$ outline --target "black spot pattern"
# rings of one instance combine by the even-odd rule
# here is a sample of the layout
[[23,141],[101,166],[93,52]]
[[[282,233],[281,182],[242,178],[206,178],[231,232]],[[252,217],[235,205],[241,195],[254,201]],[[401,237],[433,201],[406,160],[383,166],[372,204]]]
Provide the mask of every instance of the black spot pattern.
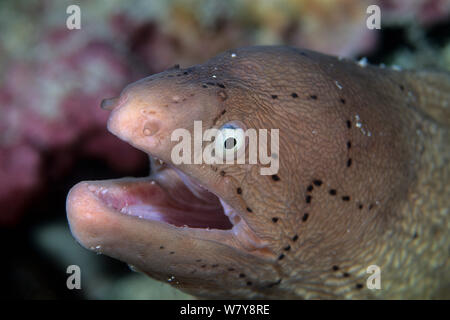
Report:
[[[349,156],[346,164],[347,168],[351,167],[353,162],[352,158]],[[349,139],[346,143],[346,146],[349,153],[350,151],[352,144],[350,140]],[[347,120],[346,123],[347,128],[350,129],[351,129],[351,121],[349,120]]]
[[317,186],[321,186],[323,182],[320,180],[315,180],[314,179],[313,184]]
[[[227,88],[226,87],[225,84],[217,82],[209,82],[211,81],[204,83],[202,85],[203,88],[208,88],[208,86],[217,86],[223,89]],[[185,74],[189,74],[186,72],[182,73]],[[180,74],[176,75],[178,76],[182,75]]]
[[306,203],[309,203],[307,204],[311,203],[312,197],[313,196],[307,195],[305,199]]
[[[315,189],[315,187],[320,187],[324,184],[322,180],[318,179],[313,179],[311,183],[307,185],[306,189],[305,200],[307,205],[311,205],[313,198],[312,193]],[[352,148],[352,140],[346,140],[345,145],[348,155],[345,168],[350,168],[353,164],[353,160],[350,156],[350,152]],[[279,253],[277,260],[279,261],[284,259],[291,250],[291,244],[287,244],[279,249],[284,250]],[[330,196],[337,196],[338,192],[337,189],[331,187],[327,190]],[[303,213],[301,220],[305,223],[307,222],[310,216],[310,211]],[[345,202],[349,202],[352,196],[343,194],[339,199]],[[352,124],[351,120],[346,120],[345,124],[348,129],[352,129]],[[339,271],[340,267],[337,265],[332,265],[331,270],[335,272]],[[299,238],[298,234],[296,234],[290,238],[292,242],[296,242]],[[341,274],[344,279],[350,277],[350,273],[346,272],[342,272]],[[362,203],[357,203],[356,205],[359,210],[361,210],[365,207]],[[279,222],[279,217],[272,217],[272,222],[275,223]],[[274,181],[278,181],[279,179],[278,175],[273,175],[272,178]],[[344,98],[340,98],[340,102],[343,104],[346,104],[346,100]],[[356,289],[362,289],[362,284],[356,284]],[[295,92],[290,95],[294,98],[298,98],[298,96]],[[370,211],[374,206],[372,202],[368,207]],[[308,96],[312,99],[317,99],[317,96],[313,95]],[[413,234],[413,239],[417,238],[417,233]],[[273,284],[269,284],[268,287],[272,287],[275,283]]]
[[351,121],[349,120],[347,120],[346,123],[348,129],[352,128],[351,127]]

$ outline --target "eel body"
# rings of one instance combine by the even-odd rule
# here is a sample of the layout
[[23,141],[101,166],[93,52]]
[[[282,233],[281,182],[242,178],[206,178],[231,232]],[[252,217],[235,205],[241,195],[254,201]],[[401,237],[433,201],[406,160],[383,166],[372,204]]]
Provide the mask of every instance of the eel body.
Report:
[[[73,235],[84,246],[124,261],[152,277],[164,281],[196,296],[215,298],[338,298],[450,298],[450,245],[448,212],[450,205],[449,131],[450,119],[450,76],[444,72],[396,70],[378,67],[285,46],[263,46],[229,50],[200,65],[183,69],[178,66],[128,85],[117,98],[104,101],[103,107],[112,110],[107,128],[115,135],[150,155],[152,164],[150,177],[80,182],[70,191],[67,202],[68,218]],[[279,130],[279,151],[270,155],[279,161],[278,172],[268,175],[261,174],[262,163],[252,164],[174,164],[171,151],[180,142],[170,139],[174,130],[184,128],[194,136],[194,121],[201,121],[202,130],[230,128]],[[380,288],[370,287],[374,270],[378,270]]]

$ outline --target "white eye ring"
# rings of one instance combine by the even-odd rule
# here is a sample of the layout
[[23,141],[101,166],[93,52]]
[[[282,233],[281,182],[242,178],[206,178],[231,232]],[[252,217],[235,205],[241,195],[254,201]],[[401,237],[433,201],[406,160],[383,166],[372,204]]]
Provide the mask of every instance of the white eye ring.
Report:
[[236,158],[241,150],[245,150],[245,137],[244,130],[240,124],[234,121],[225,124],[218,130],[218,134],[215,138],[215,149],[216,153],[220,156],[225,156],[226,159],[232,159]]

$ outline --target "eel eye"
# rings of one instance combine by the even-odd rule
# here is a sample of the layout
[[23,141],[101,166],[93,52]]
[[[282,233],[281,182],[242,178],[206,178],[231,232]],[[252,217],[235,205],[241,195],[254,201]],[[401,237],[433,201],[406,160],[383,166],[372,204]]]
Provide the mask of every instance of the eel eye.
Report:
[[243,126],[239,122],[233,121],[225,124],[220,128],[218,133],[215,139],[215,150],[220,154],[224,154],[226,158],[235,158],[240,151],[245,148],[245,136]]

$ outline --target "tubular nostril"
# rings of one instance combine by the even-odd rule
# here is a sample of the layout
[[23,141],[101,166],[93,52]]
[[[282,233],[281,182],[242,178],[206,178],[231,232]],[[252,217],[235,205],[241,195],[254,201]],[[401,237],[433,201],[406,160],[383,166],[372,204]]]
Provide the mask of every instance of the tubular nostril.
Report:
[[116,107],[119,99],[118,97],[114,97],[116,98],[103,99],[101,103],[101,107],[102,109],[111,111],[112,110]]
[[143,129],[143,134],[146,136],[150,136],[156,134],[159,130],[159,125],[157,122],[153,121],[147,121],[144,126]]

